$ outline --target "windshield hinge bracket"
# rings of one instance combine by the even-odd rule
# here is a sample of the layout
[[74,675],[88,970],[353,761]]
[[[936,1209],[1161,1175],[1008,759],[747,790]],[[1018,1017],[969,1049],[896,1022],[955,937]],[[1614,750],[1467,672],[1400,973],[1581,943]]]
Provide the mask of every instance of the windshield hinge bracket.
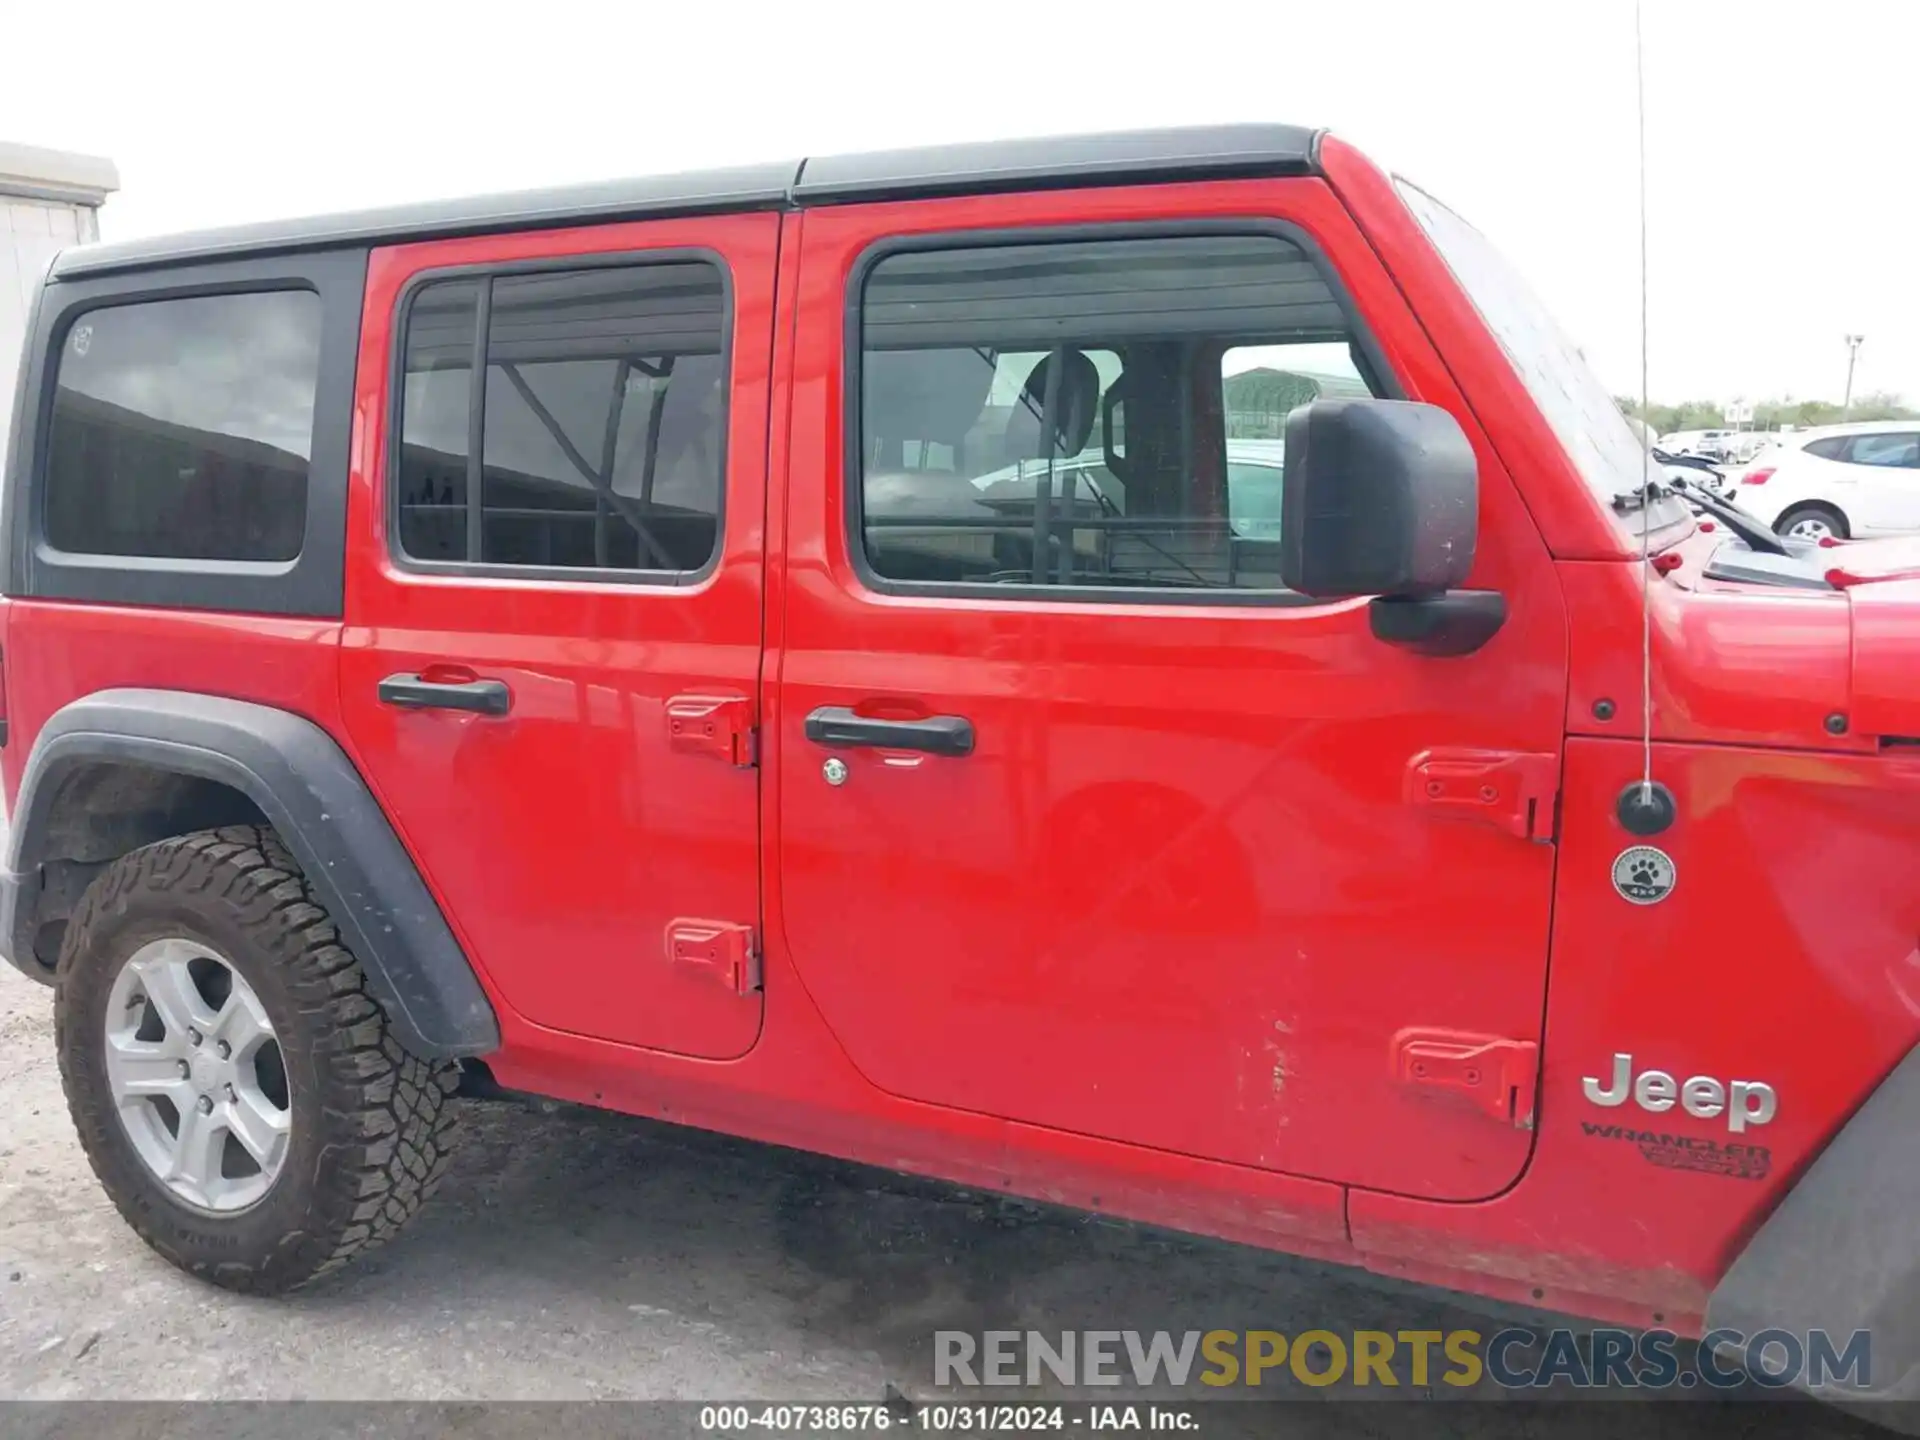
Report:
[[1559,762],[1557,755],[1487,750],[1439,748],[1419,752],[1409,762],[1404,783],[1407,802],[1432,810],[1439,817],[1490,824],[1518,838],[1540,843],[1552,843],[1556,836]]

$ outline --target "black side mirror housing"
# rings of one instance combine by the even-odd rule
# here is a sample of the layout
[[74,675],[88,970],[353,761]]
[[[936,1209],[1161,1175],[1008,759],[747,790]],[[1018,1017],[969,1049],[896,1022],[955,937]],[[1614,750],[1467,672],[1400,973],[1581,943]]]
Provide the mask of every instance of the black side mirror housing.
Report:
[[1505,600],[1500,594],[1458,591],[1473,567],[1478,525],[1478,470],[1471,444],[1453,417],[1441,408],[1416,402],[1370,399],[1318,400],[1292,411],[1286,423],[1280,560],[1282,580],[1292,590],[1316,598],[1372,597],[1369,619],[1376,639],[1430,656],[1460,656],[1481,648],[1505,622]]
[[1473,564],[1478,520],[1478,465],[1469,442],[1452,415],[1438,407],[1416,402],[1355,398],[1318,400],[1293,410],[1286,421],[1280,562],[1283,584],[1316,599],[1367,596],[1415,597],[1440,594],[1463,583]]

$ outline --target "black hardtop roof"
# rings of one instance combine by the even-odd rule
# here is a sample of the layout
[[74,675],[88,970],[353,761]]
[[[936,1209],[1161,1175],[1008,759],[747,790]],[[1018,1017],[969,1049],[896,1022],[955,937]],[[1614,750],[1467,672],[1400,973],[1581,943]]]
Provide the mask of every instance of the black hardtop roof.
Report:
[[1239,124],[988,142],[833,156],[519,192],[238,226],[69,249],[58,256],[50,273],[56,281],[173,264],[618,220],[1006,190],[1236,175],[1304,173],[1314,166],[1318,131],[1279,124]]

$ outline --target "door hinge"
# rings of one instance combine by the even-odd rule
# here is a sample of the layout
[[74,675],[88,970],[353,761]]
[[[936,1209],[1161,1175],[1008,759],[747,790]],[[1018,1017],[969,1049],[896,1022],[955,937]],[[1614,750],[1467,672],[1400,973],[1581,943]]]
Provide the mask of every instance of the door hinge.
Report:
[[1436,749],[1420,752],[1409,762],[1405,785],[1406,799],[1444,816],[1491,824],[1517,837],[1542,844],[1555,840],[1559,764],[1556,755],[1462,749]]
[[1539,1051],[1537,1042],[1435,1028],[1409,1028],[1396,1033],[1391,1051],[1395,1077],[1402,1083],[1451,1091],[1473,1101],[1495,1118],[1523,1130],[1533,1130]]
[[666,949],[668,961],[705,973],[735,994],[747,995],[761,990],[761,966],[753,927],[737,923],[688,918],[672,920],[666,929]]
[[752,702],[744,697],[681,695],[667,701],[666,718],[670,746],[677,750],[716,758],[738,767],[752,767],[756,762],[756,733]]

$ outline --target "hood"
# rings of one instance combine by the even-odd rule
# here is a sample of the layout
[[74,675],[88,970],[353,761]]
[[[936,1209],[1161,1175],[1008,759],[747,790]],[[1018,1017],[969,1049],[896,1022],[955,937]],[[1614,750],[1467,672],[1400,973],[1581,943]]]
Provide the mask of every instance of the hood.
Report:
[[1874,742],[1920,740],[1920,536],[1901,536],[1823,545],[1824,578],[1847,598],[1851,624],[1851,644],[1848,711],[1851,733]]
[[1829,576],[1846,594],[1852,619],[1851,711],[1854,732],[1883,740],[1920,740],[1920,541],[1902,538],[1840,548],[1863,553],[1844,562],[1845,578]]
[[[1649,597],[1654,669],[1655,738],[1671,741],[1872,752],[1888,741],[1920,740],[1920,536],[1827,544],[1815,551],[1832,589],[1712,579],[1706,562],[1725,537],[1715,528],[1674,547],[1672,564],[1658,565]],[[1640,601],[1637,564],[1562,566],[1563,585],[1575,616],[1568,732],[1615,736],[1633,734],[1632,700],[1640,691]]]
[[[1847,594],[1830,589],[1702,580],[1702,561],[1723,536],[1710,532],[1671,552],[1678,564],[1657,566],[1646,598],[1652,654],[1653,724],[1655,738],[1671,742],[1846,750],[1865,749],[1857,734],[1831,730],[1831,717],[1848,711],[1853,626]],[[1638,562],[1562,565],[1562,585],[1573,617],[1568,732],[1623,739],[1637,737],[1640,721],[1642,605]]]
[[1822,546],[1828,552],[1825,579],[1837,588],[1848,589],[1861,585],[1901,580],[1920,580],[1920,536],[1896,536],[1879,539],[1836,543]]

